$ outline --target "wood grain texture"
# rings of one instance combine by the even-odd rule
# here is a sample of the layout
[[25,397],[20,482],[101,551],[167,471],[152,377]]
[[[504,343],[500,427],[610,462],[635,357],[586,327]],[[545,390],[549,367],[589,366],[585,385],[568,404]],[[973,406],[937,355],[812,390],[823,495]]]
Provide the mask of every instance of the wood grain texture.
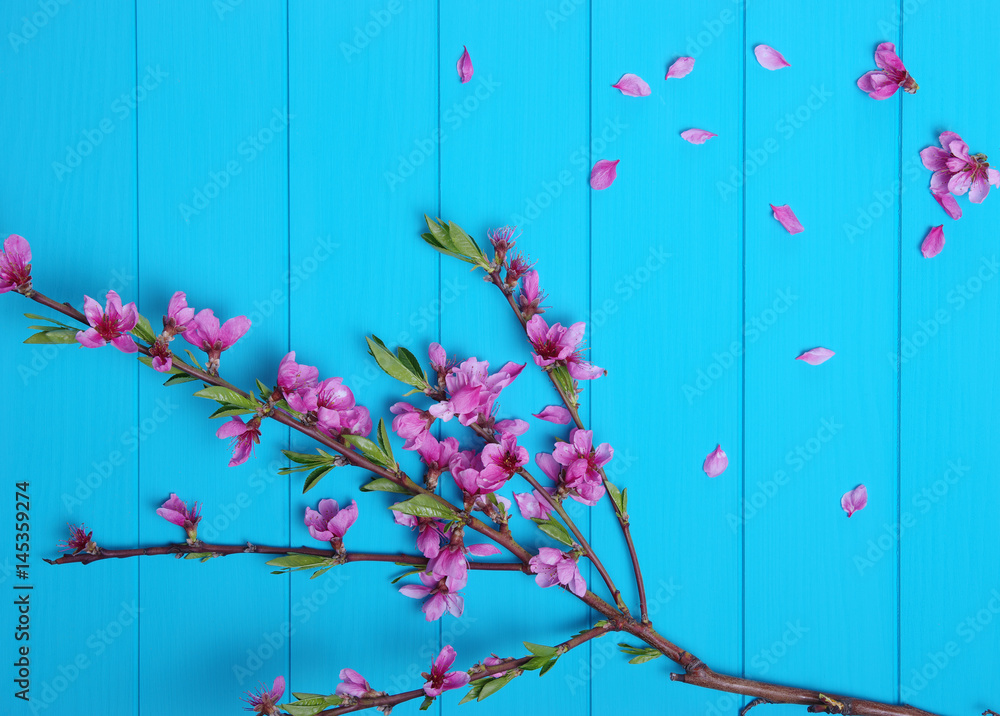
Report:
[[[581,415],[616,452],[608,476],[626,488],[652,616],[663,632],[722,672],[903,702],[948,715],[1000,707],[992,676],[1000,666],[1000,550],[995,534],[999,454],[995,445],[998,195],[951,221],[931,198],[918,153],[946,129],[960,133],[973,151],[995,153],[996,80],[979,58],[1000,30],[1000,11],[985,1],[961,5],[934,0],[817,3],[723,0],[689,4],[594,0],[490,1],[126,0],[90,5],[62,0],[11,0],[0,7],[0,95],[6,108],[0,229],[32,241],[36,287],[75,306],[114,287],[157,325],[174,290],[221,316],[249,315],[254,328],[223,360],[223,374],[248,389],[257,376],[269,384],[285,351],[347,383],[377,421],[404,392],[368,357],[363,336],[373,333],[422,357],[435,339],[453,356],[529,364],[499,402],[498,417],[525,416],[557,401],[500,294],[459,263],[441,258],[418,240],[424,212],[459,223],[485,245],[488,229],[515,223],[548,295],[548,322],[587,321],[587,356],[610,373],[586,389]],[[466,616],[431,623],[390,582],[400,568],[353,563],[318,578],[272,575],[259,555],[200,563],[162,558],[57,568],[41,564],[70,523],[84,521],[108,547],[167,542],[180,536],[153,511],[172,492],[204,504],[202,536],[219,542],[311,543],[301,515],[322,497],[359,501],[360,515],[347,540],[352,550],[413,551],[411,534],[389,523],[390,496],[357,492],[368,476],[344,467],[301,495],[301,476],[277,476],[289,431],[268,424],[254,461],[232,469],[208,406],[114,351],[20,345],[31,305],[15,295],[0,299],[0,366],[9,408],[0,433],[9,481],[32,481],[32,709],[4,690],[0,711],[18,716],[68,712],[70,703],[103,703],[122,716],[175,714],[178,692],[192,713],[234,712],[242,691],[283,673],[294,691],[332,691],[341,667],[357,669],[379,690],[413,690],[443,643],[455,645],[463,668],[489,655],[521,656],[521,640],[554,645],[598,618],[559,590],[541,590],[521,574],[475,573],[466,592]],[[530,673],[474,709],[585,714],[613,706],[650,713],[735,714],[744,700],[671,683],[666,660],[629,667],[608,636],[571,652],[540,682]],[[571,510],[636,611],[630,564],[607,503],[592,511],[573,505]],[[922,89],[875,102],[854,85],[882,40],[892,42]],[[533,453],[549,449],[565,429],[535,420],[521,442]],[[615,184],[597,193],[587,183],[597,159],[621,159]],[[869,488],[869,507],[847,519],[839,496],[862,482]],[[628,71],[650,83],[650,97],[628,98],[610,86]],[[0,550],[0,589],[12,594],[15,561],[10,534]],[[791,236],[773,219],[769,205],[790,204],[806,230]],[[947,245],[934,260],[918,253],[928,229],[944,222]],[[761,42],[780,50],[792,66],[768,72],[753,57]],[[701,463],[718,442],[730,456],[727,472],[709,480]],[[681,55],[697,58],[690,76],[664,81],[667,67]],[[816,368],[793,359],[817,345],[837,354]],[[466,46],[476,73],[463,85],[454,66]],[[547,543],[523,523],[514,532],[532,550]],[[701,146],[679,138],[690,127],[718,134]],[[457,713],[459,696],[449,693],[432,709]],[[597,572],[584,568],[589,586],[602,592]],[[14,514],[12,498],[2,507],[9,530]]]

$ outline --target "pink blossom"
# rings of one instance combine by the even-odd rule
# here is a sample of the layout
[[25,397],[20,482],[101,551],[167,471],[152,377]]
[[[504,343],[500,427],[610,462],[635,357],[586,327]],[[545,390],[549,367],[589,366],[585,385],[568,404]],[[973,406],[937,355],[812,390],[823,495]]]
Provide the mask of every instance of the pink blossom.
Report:
[[266,686],[262,684],[256,691],[247,691],[247,698],[242,699],[250,705],[244,709],[264,716],[276,716],[282,713],[276,707],[285,690],[285,678],[279,675],[275,680],[271,689],[267,690]]
[[312,537],[317,540],[327,542],[335,540],[339,542],[356,520],[358,515],[358,508],[355,500],[341,509],[335,499],[321,499],[318,505],[318,512],[306,507],[304,521]]
[[416,449],[421,460],[427,467],[429,473],[433,473],[435,476],[448,469],[450,461],[458,451],[459,444],[456,438],[452,437],[439,441],[429,433]]
[[931,180],[931,191],[936,197],[949,193],[959,196],[968,193],[972,203],[982,203],[988,194],[991,185],[1000,187],[1000,172],[990,167],[986,155],[980,153],[970,155],[967,144],[955,132],[945,131],[938,137],[943,148],[927,147],[919,153],[925,167],[933,172]]
[[532,414],[536,418],[550,422],[563,425],[568,424],[571,420],[571,415],[569,410],[562,406],[551,405],[545,407],[539,414]]
[[246,462],[252,453],[254,445],[259,444],[260,438],[260,417],[255,417],[245,424],[239,416],[233,416],[231,420],[223,424],[215,433],[220,439],[232,438],[233,454],[227,466],[237,466]]
[[539,285],[539,279],[537,271],[532,270],[525,273],[522,279],[520,291],[518,298],[518,305],[523,315],[528,319],[537,314],[545,312],[540,307],[540,303],[546,297],[540,292]]
[[863,484],[849,491],[842,496],[841,505],[849,518],[857,511],[862,509],[867,505],[868,497],[866,488]]
[[156,514],[170,522],[185,529],[189,542],[197,542],[197,526],[201,519],[199,503],[194,502],[191,509],[187,508],[186,503],[181,501],[175,493],[171,493],[170,497],[161,507],[156,510]]
[[858,87],[863,91],[867,92],[871,98],[878,100],[884,100],[894,95],[899,88],[911,94],[917,91],[918,85],[910,75],[895,52],[894,43],[884,42],[878,45],[875,54],[875,61],[880,70],[867,72],[857,82]]
[[467,580],[468,563],[465,549],[457,535],[453,535],[452,543],[440,550],[436,556],[429,559],[426,571],[438,579],[449,578],[454,580],[453,584],[460,584],[463,588]]
[[204,309],[197,313],[189,327],[182,335],[191,344],[207,353],[209,358],[208,363],[208,373],[217,373],[221,353],[229,348],[249,330],[251,323],[245,316],[238,316],[230,319],[220,326],[219,320],[211,309]]
[[943,229],[943,224],[932,228],[922,243],[921,250],[922,255],[926,258],[931,258],[939,254],[942,250],[945,243],[945,239]]
[[76,333],[76,340],[85,347],[93,348],[102,347],[109,342],[124,353],[135,353],[138,349],[129,332],[136,326],[138,315],[134,302],[123,306],[120,297],[115,291],[111,290],[107,293],[105,309],[102,311],[99,304],[88,296],[84,296],[84,312],[91,328]]
[[711,479],[722,474],[728,466],[728,458],[725,452],[721,449],[721,445],[717,445],[717,448],[707,456],[703,464],[703,470]]
[[528,453],[525,448],[517,445],[516,436],[509,434],[503,434],[499,443],[489,443],[482,449],[481,458],[484,466],[480,474],[480,481],[490,484],[498,482],[502,485],[513,475],[519,471],[528,461]]
[[334,693],[339,696],[345,696],[357,698],[363,698],[368,696],[372,696],[378,693],[373,689],[362,675],[350,668],[345,668],[340,671],[339,676],[341,682],[337,685]]
[[447,355],[442,346],[439,343],[433,342],[429,345],[428,353],[432,368],[436,371],[439,371],[447,367]]
[[334,437],[344,434],[350,434],[366,436],[372,431],[372,422],[367,408],[355,405],[355,399],[350,389],[344,386],[340,377],[333,377],[322,381],[317,387],[317,425],[321,432]]
[[576,596],[581,597],[587,592],[586,582],[580,574],[576,558],[555,548],[541,547],[538,554],[529,560],[529,569],[536,574],[536,582],[540,587],[547,588],[558,584],[566,586]]
[[598,160],[592,169],[590,180],[590,184],[593,189],[598,190],[602,190],[607,188],[615,181],[617,174],[616,166],[621,160]]
[[551,508],[546,500],[540,494],[536,489],[529,493],[514,493],[514,497],[523,518],[528,519],[540,519],[544,520],[549,518],[551,514]]
[[4,242],[4,251],[0,255],[0,294],[14,290],[26,294],[31,290],[31,247],[25,238],[12,233]]
[[428,411],[420,410],[405,402],[397,402],[390,407],[390,412],[397,416],[392,422],[392,430],[400,437],[405,439],[404,449],[411,450],[418,449],[425,440],[432,437],[428,431],[436,418]]
[[644,97],[651,95],[651,90],[648,84],[638,76],[630,73],[625,73],[613,87],[620,90],[623,95],[634,97]]
[[[487,667],[498,665],[506,661],[498,657],[495,653],[483,660],[483,665]],[[499,678],[503,676],[507,673],[507,670],[503,670],[492,674],[492,678]]]
[[317,410],[318,376],[318,368],[297,363],[295,359],[296,355],[295,351],[291,351],[280,361],[277,379],[277,384],[289,406],[292,410],[303,413]]
[[604,375],[606,371],[583,360],[579,349],[585,330],[585,323],[578,322],[566,328],[557,322],[550,327],[542,316],[536,315],[529,320],[526,326],[527,336],[532,345],[534,362],[541,368],[558,363],[565,365],[571,376],[577,380],[590,380]]
[[467,426],[475,422],[481,417],[490,417],[496,398],[519,374],[524,366],[510,362],[506,363],[497,373],[489,374],[489,363],[473,357],[450,369],[445,378],[445,382],[448,398],[430,407],[429,411],[434,417],[447,421],[457,415],[461,424]]
[[775,70],[791,66],[779,52],[768,45],[761,44],[755,47],[754,52],[756,58],[760,65],[769,70]]
[[605,493],[602,477],[599,470],[612,459],[613,450],[608,443],[602,443],[592,450],[593,431],[578,429],[573,429],[570,434],[570,442],[561,442],[556,445],[552,455],[553,461],[565,467],[564,484],[575,492],[571,496],[578,501],[593,506]]
[[465,580],[459,580],[448,577],[441,578],[425,573],[421,573],[417,576],[423,584],[419,585],[410,584],[402,586],[399,590],[405,596],[416,599],[421,599],[429,597],[422,607],[426,621],[434,621],[440,619],[446,611],[457,617],[462,615],[464,607],[464,598],[457,592],[465,586]]
[[676,60],[668,69],[665,79],[676,78],[682,78],[686,76],[693,70],[695,63],[695,58],[685,56]]
[[827,348],[819,347],[808,350],[795,359],[800,360],[814,366],[819,365],[825,362],[836,354]]
[[438,697],[443,691],[460,688],[468,684],[470,676],[465,672],[456,672],[446,673],[453,663],[456,657],[456,652],[450,645],[446,645],[435,659],[433,663],[431,673],[422,675],[428,680],[423,687],[425,694],[430,697]]
[[418,529],[417,547],[423,555],[429,559],[436,557],[440,551],[441,540],[447,536],[447,527],[445,523],[435,518],[423,517],[418,517],[393,510],[394,521],[399,525]]
[[94,554],[98,553],[98,547],[92,540],[93,532],[86,532],[85,525],[81,524],[79,527],[75,525],[69,525],[70,529],[70,537],[57,545],[61,552],[71,551],[71,555],[75,555],[82,551]]
[[461,81],[463,84],[468,82],[471,78],[474,72],[470,56],[468,52],[467,47],[463,46],[463,53],[457,64],[457,71]]
[[175,335],[186,331],[193,320],[195,313],[193,308],[188,307],[185,292],[178,291],[173,294],[168,305],[168,312],[163,318],[163,330],[151,347],[149,353],[153,368],[160,372],[169,372],[172,367],[172,355],[169,346]]

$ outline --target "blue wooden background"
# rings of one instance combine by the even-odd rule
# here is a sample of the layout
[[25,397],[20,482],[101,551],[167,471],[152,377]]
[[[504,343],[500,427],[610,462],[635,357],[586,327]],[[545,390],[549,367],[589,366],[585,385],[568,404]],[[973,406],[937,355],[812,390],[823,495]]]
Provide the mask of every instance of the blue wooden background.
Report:
[[[996,54],[1000,5],[927,0],[624,2],[585,0],[527,2],[248,0],[4,0],[2,5],[0,230],[32,241],[37,288],[76,305],[113,287],[155,321],[175,289],[224,317],[246,313],[254,328],[222,364],[231,380],[271,379],[284,351],[345,379],[373,412],[383,414],[400,391],[364,353],[366,331],[422,354],[430,341],[495,362],[527,359],[524,340],[496,295],[460,265],[444,261],[417,239],[424,211],[454,220],[481,238],[489,227],[516,222],[550,296],[552,320],[588,320],[591,356],[610,373],[586,392],[584,417],[616,450],[613,479],[627,487],[655,623],[719,670],[969,715],[1000,706],[1000,580],[997,338],[1000,194],[950,221],[930,196],[917,153],[946,128],[960,133],[975,152],[998,153]],[[383,690],[415,689],[442,641],[454,644],[465,667],[489,654],[520,655],[520,640],[552,644],[594,619],[565,595],[507,575],[474,575],[464,617],[431,624],[386,582],[397,570],[353,564],[319,578],[273,576],[256,556],[196,562],[163,558],[58,568],[43,565],[68,523],[84,521],[106,547],[163,543],[179,532],[153,513],[170,492],[205,503],[202,537],[224,542],[307,544],[299,480],[276,476],[288,431],[269,424],[253,462],[232,470],[203,403],[112,351],[22,345],[29,303],[7,295],[1,301],[5,490],[1,587],[12,596],[14,481],[32,481],[32,705],[13,699],[14,607],[2,609],[4,714],[69,714],[80,705],[113,714],[237,713],[240,691],[282,673],[296,691],[330,691],[339,667],[352,666]],[[668,682],[669,663],[626,666],[611,637],[569,654],[542,682],[527,674],[495,697],[491,707],[568,715],[607,707],[712,716],[737,713],[737,698]],[[894,41],[921,90],[876,103],[855,87],[880,41]],[[410,535],[385,523],[386,495],[364,496],[349,546],[380,551],[409,548]],[[576,513],[622,584],[629,576],[617,529],[604,509]],[[504,397],[504,413],[532,412],[553,401],[541,376],[528,370]],[[330,475],[317,491],[343,501],[355,495],[363,474]],[[586,180],[597,159],[621,159],[613,187],[593,193]],[[649,98],[626,98],[610,87],[625,72],[638,73],[653,87]],[[869,508],[846,520],[838,498],[861,482],[869,488]],[[943,223],[948,243],[940,256],[926,261],[917,248],[931,226]],[[779,48],[792,67],[769,73],[752,58],[760,42]],[[792,237],[772,218],[768,204],[788,203],[807,229]],[[731,458],[725,475],[710,481],[700,464],[718,441]],[[690,77],[664,82],[666,67],[682,54],[698,59]],[[820,344],[838,355],[815,369],[792,359]],[[454,68],[465,44],[476,74],[463,86]],[[677,136],[694,126],[720,135],[701,147]],[[527,441],[534,452],[560,431],[545,423]],[[434,707],[453,714],[458,699],[449,695]]]

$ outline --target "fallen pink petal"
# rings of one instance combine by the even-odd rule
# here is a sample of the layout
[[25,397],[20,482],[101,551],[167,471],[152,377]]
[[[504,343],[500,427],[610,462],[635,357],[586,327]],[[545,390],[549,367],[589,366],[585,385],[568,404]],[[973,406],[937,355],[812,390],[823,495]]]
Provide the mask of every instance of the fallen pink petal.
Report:
[[470,56],[466,47],[463,45],[463,53],[457,64],[457,71],[462,83],[466,83],[473,77],[473,68]]
[[625,73],[621,78],[613,87],[619,89],[623,95],[634,97],[643,97],[651,95],[651,90],[648,84],[635,74]]
[[682,78],[686,76],[693,70],[695,63],[695,59],[691,57],[681,57],[674,62],[668,69],[665,79],[676,78]]
[[599,160],[594,166],[591,173],[590,182],[591,187],[596,190],[602,190],[607,188],[615,181],[617,174],[616,167],[620,160]]
[[819,365],[825,362],[836,354],[827,348],[819,347],[807,351],[795,359],[800,360],[814,366]]
[[785,59],[780,52],[769,46],[761,44],[755,47],[754,52],[756,58],[760,65],[769,70],[775,70],[791,66]]
[[681,133],[681,137],[692,144],[703,144],[709,139],[719,135],[700,129],[690,129]]
[[862,484],[854,489],[849,491],[842,496],[841,505],[849,518],[856,512],[862,509],[867,505],[868,498],[866,486]]
[[962,218],[962,211],[955,198],[951,193],[946,194],[932,194],[936,200],[949,217],[956,220]]
[[795,215],[791,208],[787,205],[778,206],[770,205],[773,211],[774,218],[778,220],[787,231],[791,234],[795,234],[803,232],[804,228]]
[[943,224],[932,228],[925,238],[921,246],[921,253],[926,258],[932,258],[939,254],[942,250],[945,243],[945,239],[943,229]]
[[551,405],[545,407],[539,414],[533,414],[534,417],[557,424],[561,424],[565,425],[570,423],[571,415],[567,408],[560,406]]
[[703,466],[704,472],[711,478],[717,477],[723,473],[728,466],[728,458],[725,452],[722,450],[721,445],[717,445],[716,449],[706,457]]

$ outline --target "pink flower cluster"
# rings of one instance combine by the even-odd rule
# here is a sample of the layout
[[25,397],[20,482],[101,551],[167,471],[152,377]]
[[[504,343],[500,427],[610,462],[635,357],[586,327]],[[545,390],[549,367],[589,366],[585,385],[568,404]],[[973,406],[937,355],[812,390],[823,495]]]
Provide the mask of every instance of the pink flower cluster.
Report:
[[[573,429],[570,434],[570,442],[559,442],[552,453],[540,453],[535,455],[535,462],[547,476],[557,484],[557,491],[569,495],[573,499],[589,506],[595,505],[605,494],[603,479],[599,470],[613,458],[613,448],[607,443],[601,443],[594,448],[592,430]],[[530,510],[535,511],[530,500],[522,496],[518,503],[524,501]],[[536,503],[539,496],[535,495]]]
[[320,381],[318,368],[297,363],[295,351],[291,351],[280,361],[277,380],[278,389],[292,410],[306,414],[307,421],[314,421],[321,432],[333,437],[348,434],[367,436],[372,431],[372,421],[367,408],[356,405],[353,393],[342,381],[341,377],[333,377]]

